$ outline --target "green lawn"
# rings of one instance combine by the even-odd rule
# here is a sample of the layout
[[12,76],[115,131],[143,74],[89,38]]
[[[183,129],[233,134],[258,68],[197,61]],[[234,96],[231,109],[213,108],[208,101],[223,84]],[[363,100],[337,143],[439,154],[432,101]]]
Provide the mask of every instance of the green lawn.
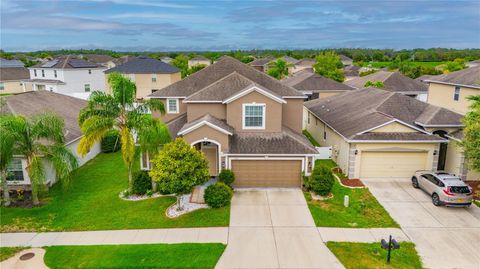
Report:
[[[381,68],[388,67],[393,63],[391,62],[364,62],[363,65],[365,67],[371,66],[373,68]],[[434,67],[445,63],[447,62],[407,62],[410,64],[414,66],[423,66]]]
[[[367,188],[358,188],[354,189],[342,187],[336,179],[332,190],[333,198],[322,201],[316,201],[311,199],[310,193],[305,193],[305,197],[307,201],[308,206],[317,226],[322,227],[352,227],[361,228],[384,227],[399,227],[399,225],[392,219],[388,213],[380,204],[370,192]],[[331,160],[317,160],[315,165],[319,165],[324,164],[331,168],[337,165]],[[349,195],[350,203],[348,208],[344,208],[344,196]]]
[[72,182],[69,188],[65,190],[58,184],[54,186],[42,201],[45,205],[35,208],[0,208],[1,219],[0,232],[39,231],[70,231],[93,230],[130,229],[152,228],[228,226],[229,222],[229,207],[218,209],[201,209],[190,213],[173,220],[166,217],[165,212],[166,208],[176,201],[176,197],[166,197],[137,201],[122,201],[118,196],[121,191],[127,188],[128,183],[126,170],[121,157],[121,152],[107,154],[101,154],[74,172]]
[[0,261],[6,260],[7,259],[13,256],[18,252],[26,248],[22,247],[0,247]]
[[152,244],[148,245],[114,245],[92,246],[58,246],[46,247],[46,253],[44,259],[46,265],[53,269],[58,268],[66,269],[71,268],[213,268],[225,249],[225,245],[221,244]]
[[474,200],[473,202],[476,206],[480,207],[480,201]]
[[386,263],[387,250],[381,249],[380,243],[360,243],[338,242],[327,242],[327,246],[343,264],[348,269],[416,269],[421,269],[422,265],[413,243],[400,242],[400,249],[392,250],[391,255],[391,260],[390,265]]

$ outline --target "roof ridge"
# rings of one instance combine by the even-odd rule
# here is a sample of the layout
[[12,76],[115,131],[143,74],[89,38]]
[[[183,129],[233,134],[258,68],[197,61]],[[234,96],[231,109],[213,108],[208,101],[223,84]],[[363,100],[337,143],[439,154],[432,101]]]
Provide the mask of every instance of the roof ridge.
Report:
[[62,66],[62,69],[65,69],[66,65],[69,61],[71,55],[67,55],[67,57],[66,57],[64,62]]
[[190,95],[185,98],[185,100],[186,100],[200,93],[214,85],[215,85],[221,82],[234,75],[238,75],[254,83],[253,81],[240,74],[236,71],[233,71],[233,72],[210,84],[209,84],[201,89]]

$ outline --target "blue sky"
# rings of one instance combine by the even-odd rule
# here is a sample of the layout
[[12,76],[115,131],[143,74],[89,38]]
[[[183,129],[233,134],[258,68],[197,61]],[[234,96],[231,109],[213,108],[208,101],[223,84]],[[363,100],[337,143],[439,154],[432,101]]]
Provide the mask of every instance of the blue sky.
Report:
[[66,48],[102,48],[118,50],[159,50],[168,51],[191,50],[273,49],[348,47],[392,48],[397,49],[441,47],[464,48],[480,48],[480,1],[385,1],[194,1],[116,0],[38,0],[31,1],[17,0],[0,0],[1,22],[1,48],[10,51],[24,51]]

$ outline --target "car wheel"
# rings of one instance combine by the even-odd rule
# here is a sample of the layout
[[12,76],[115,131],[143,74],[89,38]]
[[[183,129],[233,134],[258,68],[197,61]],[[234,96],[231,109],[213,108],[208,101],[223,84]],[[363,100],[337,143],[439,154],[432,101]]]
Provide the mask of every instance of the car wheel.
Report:
[[419,186],[418,181],[416,177],[412,177],[412,186],[415,188],[419,188]]
[[441,204],[440,199],[438,195],[439,194],[434,193],[432,196],[432,203],[436,206],[440,206]]

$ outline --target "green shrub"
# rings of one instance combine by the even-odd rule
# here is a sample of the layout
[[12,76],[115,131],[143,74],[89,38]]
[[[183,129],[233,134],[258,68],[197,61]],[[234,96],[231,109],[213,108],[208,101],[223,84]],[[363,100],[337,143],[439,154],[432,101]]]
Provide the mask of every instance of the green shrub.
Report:
[[133,180],[132,193],[140,195],[143,195],[150,191],[151,193],[152,189],[152,182],[150,176],[149,176],[147,171],[136,171],[133,176]]
[[219,175],[219,180],[229,186],[231,186],[235,179],[235,175],[234,175],[233,171],[232,171],[228,169],[222,169]]
[[334,183],[334,178],[330,168],[322,165],[317,165],[314,169],[311,175],[305,183],[306,189],[310,190],[319,195],[325,196],[330,193]]
[[107,153],[115,152],[119,150],[121,147],[120,139],[119,136],[119,132],[116,130],[111,130],[105,135],[101,142],[101,148],[102,152]]
[[214,208],[218,208],[223,207],[229,204],[233,195],[233,192],[231,188],[227,185],[221,182],[219,182],[214,184],[207,187],[204,194],[204,199],[207,204],[211,207]]

